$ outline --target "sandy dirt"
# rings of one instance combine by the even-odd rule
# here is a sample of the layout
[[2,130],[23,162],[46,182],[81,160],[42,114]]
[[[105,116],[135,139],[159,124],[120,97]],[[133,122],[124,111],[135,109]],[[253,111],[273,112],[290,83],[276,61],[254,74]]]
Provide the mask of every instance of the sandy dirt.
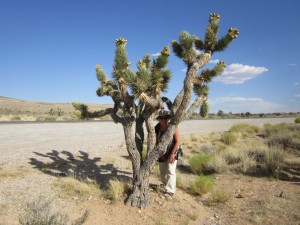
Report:
[[[121,176],[125,174],[130,178],[130,162],[126,157],[127,153],[124,149],[124,140],[122,126],[109,121],[95,122],[62,122],[40,123],[0,123],[0,171],[19,170],[24,170],[24,176],[8,179],[0,180],[0,224],[18,224],[18,217],[24,209],[26,202],[33,201],[40,197],[51,199],[56,208],[66,212],[73,218],[79,217],[86,208],[90,211],[90,218],[86,224],[223,224],[260,224],[264,215],[258,210],[268,208],[271,201],[281,201],[284,207],[289,207],[293,195],[289,195],[289,189],[293,189],[290,193],[294,193],[297,187],[281,181],[272,183],[266,182],[267,179],[254,180],[241,176],[230,181],[226,175],[219,175],[216,185],[226,185],[228,190],[232,190],[235,195],[237,191],[242,192],[243,199],[235,198],[228,203],[228,207],[213,210],[204,206],[198,199],[180,190],[172,203],[161,198],[156,192],[152,192],[152,205],[146,209],[140,209],[125,206],[122,202],[111,204],[105,199],[91,198],[84,200],[73,199],[67,200],[59,198],[52,185],[57,177],[41,172],[38,166],[44,162],[50,161],[59,158],[68,162],[74,157],[78,159],[78,165],[83,163],[98,169],[104,180],[106,174]],[[275,124],[284,122],[293,123],[295,118],[266,118],[260,119],[204,120],[189,120],[182,123],[179,128],[182,136],[192,133],[199,134],[208,134],[212,132],[222,132],[227,130],[234,124],[242,122],[260,126],[267,123]],[[239,220],[237,216],[244,213],[253,218],[253,223],[249,220]],[[277,213],[285,213],[289,216],[295,216],[294,211],[280,211]],[[248,206],[241,202],[247,202],[247,198],[255,203]],[[275,197],[284,190],[284,198]],[[268,195],[268,201],[264,200],[263,195]],[[259,192],[259,197],[252,193]],[[252,185],[244,186],[247,182]],[[294,207],[288,210],[296,210]]]

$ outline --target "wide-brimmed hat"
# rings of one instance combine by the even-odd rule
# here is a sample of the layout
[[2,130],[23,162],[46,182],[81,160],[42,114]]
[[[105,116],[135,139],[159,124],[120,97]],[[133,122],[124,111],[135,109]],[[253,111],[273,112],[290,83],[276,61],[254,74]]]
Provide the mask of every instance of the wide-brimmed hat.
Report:
[[157,119],[157,120],[162,117],[165,117],[170,118],[171,116],[170,117],[170,112],[165,110],[161,110],[163,111],[160,111],[158,116]]

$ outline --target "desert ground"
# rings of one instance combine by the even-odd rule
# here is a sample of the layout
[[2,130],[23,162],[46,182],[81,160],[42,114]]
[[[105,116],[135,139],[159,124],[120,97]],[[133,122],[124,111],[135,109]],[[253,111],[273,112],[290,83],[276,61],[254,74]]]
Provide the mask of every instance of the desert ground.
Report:
[[[67,187],[68,192],[62,192],[61,183],[65,176],[69,176],[68,171],[74,173],[78,170],[77,178],[84,172],[94,175],[95,186],[106,187],[110,179],[125,181],[131,180],[131,164],[128,159],[124,144],[122,126],[109,121],[88,121],[83,122],[36,122],[0,123],[0,188],[1,192],[0,201],[0,225],[8,225],[19,224],[19,217],[25,213],[28,204],[42,200],[49,202],[53,211],[63,213],[69,216],[70,220],[74,220],[83,214],[85,210],[89,210],[89,218],[85,224],[205,224],[260,224],[264,223],[271,224],[300,224],[299,210],[300,194],[299,181],[286,181],[270,179],[266,177],[251,177],[239,174],[216,174],[214,185],[220,189],[232,194],[228,202],[209,207],[203,204],[203,196],[192,196],[179,188],[173,201],[166,200],[156,191],[151,189],[152,203],[150,207],[143,209],[125,206],[122,200],[113,202],[99,192],[86,194],[80,192],[73,195],[68,194],[78,185]],[[222,132],[227,130],[235,123],[244,122],[259,126],[264,124],[293,123],[296,118],[262,118],[264,119],[200,120],[186,120],[179,126],[181,137],[192,134],[206,134]],[[160,183],[157,177],[153,176],[150,183],[157,187]]]

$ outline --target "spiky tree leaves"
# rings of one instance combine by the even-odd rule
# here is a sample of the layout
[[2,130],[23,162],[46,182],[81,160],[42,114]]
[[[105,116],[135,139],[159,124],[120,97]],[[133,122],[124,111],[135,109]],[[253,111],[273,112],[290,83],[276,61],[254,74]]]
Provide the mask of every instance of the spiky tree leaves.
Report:
[[200,108],[200,116],[204,118],[206,118],[209,111],[209,106],[207,102],[208,101],[204,101]]
[[234,28],[229,28],[228,33],[219,40],[217,39],[218,35],[219,27],[220,17],[218,14],[212,13],[211,12],[209,20],[209,24],[206,30],[204,41],[203,41],[198,37],[195,34],[193,37],[195,44],[195,48],[201,51],[210,52],[214,52],[218,51],[219,52],[225,50],[229,45],[233,39],[237,38],[239,33],[238,29]]

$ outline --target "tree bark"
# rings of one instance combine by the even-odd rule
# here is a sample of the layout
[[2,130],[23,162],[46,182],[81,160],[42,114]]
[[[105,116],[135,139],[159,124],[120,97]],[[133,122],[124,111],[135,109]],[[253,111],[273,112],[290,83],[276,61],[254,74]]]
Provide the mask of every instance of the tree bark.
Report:
[[143,162],[139,171],[136,175],[133,180],[133,190],[132,192],[126,201],[126,205],[130,205],[135,207],[139,207],[143,208],[148,206],[150,204],[151,198],[150,200],[149,187],[149,179],[154,163],[159,157],[165,153],[166,149],[172,138],[176,127],[175,125],[169,125],[168,129],[166,131],[163,135],[158,144],[153,150],[149,152],[146,159]]
[[127,150],[132,163],[133,175],[133,180],[135,180],[137,175],[139,172],[141,164],[141,157],[140,153],[139,153],[135,143],[133,134],[132,130],[132,126],[133,126],[132,122],[125,121],[122,125],[123,125],[124,137],[125,135],[126,148]]

